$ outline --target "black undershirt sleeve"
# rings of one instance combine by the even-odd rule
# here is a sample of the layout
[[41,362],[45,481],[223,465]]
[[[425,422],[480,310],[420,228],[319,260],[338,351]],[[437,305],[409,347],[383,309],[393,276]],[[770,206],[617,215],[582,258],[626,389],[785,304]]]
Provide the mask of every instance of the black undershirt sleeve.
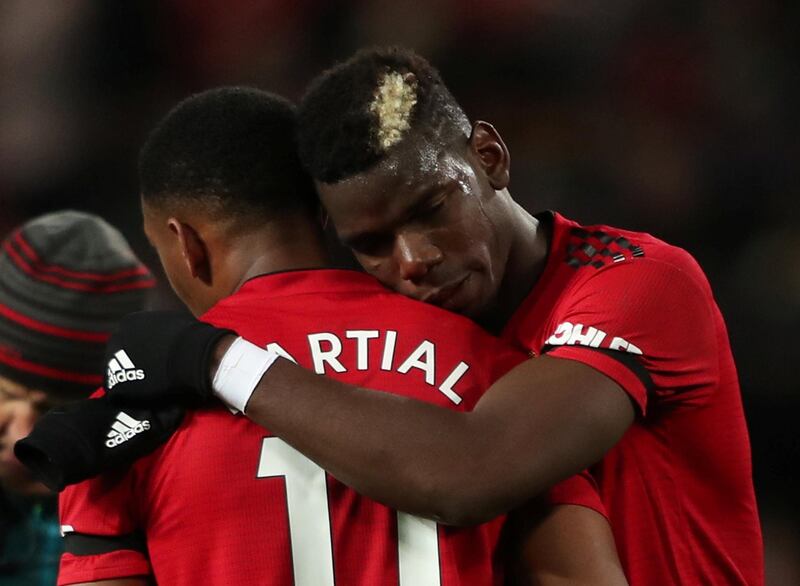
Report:
[[141,533],[137,532],[121,536],[98,536],[71,532],[65,534],[64,538],[65,548],[65,552],[78,556],[100,555],[120,550],[132,550],[140,552],[147,555],[147,550],[144,537]]

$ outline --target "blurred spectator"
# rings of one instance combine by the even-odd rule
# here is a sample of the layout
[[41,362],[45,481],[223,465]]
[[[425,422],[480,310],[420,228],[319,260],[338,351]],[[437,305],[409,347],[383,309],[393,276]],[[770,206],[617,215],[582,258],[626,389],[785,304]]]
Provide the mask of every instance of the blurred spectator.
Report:
[[54,584],[62,547],[56,512],[57,500],[45,487],[34,480],[13,455],[14,443],[29,433],[38,416],[52,406],[86,396],[101,384],[105,344],[118,319],[129,312],[143,310],[146,292],[156,284],[149,271],[139,261],[119,232],[97,216],[72,211],[50,213],[27,222],[4,241],[0,250],[0,584],[29,586]]

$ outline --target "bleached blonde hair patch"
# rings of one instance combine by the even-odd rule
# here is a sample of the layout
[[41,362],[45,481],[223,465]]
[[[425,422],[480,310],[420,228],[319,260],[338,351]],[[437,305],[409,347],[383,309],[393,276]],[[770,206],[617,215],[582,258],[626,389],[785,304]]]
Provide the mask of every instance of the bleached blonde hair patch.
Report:
[[410,127],[411,114],[417,101],[417,81],[413,74],[404,75],[396,71],[387,71],[380,80],[369,109],[377,117],[377,145],[380,150],[385,151],[399,142]]

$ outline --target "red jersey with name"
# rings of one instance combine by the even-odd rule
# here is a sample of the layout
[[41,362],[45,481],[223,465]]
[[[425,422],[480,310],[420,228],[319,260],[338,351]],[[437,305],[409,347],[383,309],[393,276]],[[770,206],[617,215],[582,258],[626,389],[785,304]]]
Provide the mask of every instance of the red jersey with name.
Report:
[[[503,579],[495,554],[502,519],[472,528],[456,529],[397,512],[354,493],[281,440],[241,416],[233,416],[222,406],[188,413],[178,432],[162,447],[121,475],[105,475],[63,491],[59,518],[67,533],[67,551],[62,558],[59,585],[153,573],[158,583],[172,586],[205,584],[300,586],[355,585],[442,586],[499,584]],[[460,317],[388,292],[370,277],[350,271],[320,270],[271,274],[250,280],[235,294],[219,303],[202,318],[218,326],[232,328],[247,338],[321,374],[369,388],[382,389],[457,410],[470,410],[493,381],[527,356]],[[576,477],[559,486],[570,501],[602,510],[596,490],[584,477]],[[148,553],[137,541],[137,531],[144,534]]]
[[551,246],[544,273],[503,332],[503,338],[538,354],[583,362],[612,379],[628,393],[637,410],[636,421],[621,440],[593,470],[623,564],[632,585],[693,584],[763,584],[762,542],[752,481],[750,448],[736,372],[723,320],[703,271],[688,253],[648,235],[604,226],[581,226],[556,214],[541,219],[552,222]]

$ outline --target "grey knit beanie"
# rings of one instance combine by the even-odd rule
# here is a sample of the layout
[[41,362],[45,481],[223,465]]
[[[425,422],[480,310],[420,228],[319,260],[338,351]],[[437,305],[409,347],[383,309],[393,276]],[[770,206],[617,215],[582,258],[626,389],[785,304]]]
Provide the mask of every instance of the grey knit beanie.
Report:
[[33,219],[12,232],[0,248],[0,376],[29,387],[59,394],[66,398],[82,396],[102,384],[103,358],[105,344],[119,319],[124,315],[144,308],[146,292],[156,284],[152,274],[137,258],[119,231],[97,216],[75,211],[60,211]]

